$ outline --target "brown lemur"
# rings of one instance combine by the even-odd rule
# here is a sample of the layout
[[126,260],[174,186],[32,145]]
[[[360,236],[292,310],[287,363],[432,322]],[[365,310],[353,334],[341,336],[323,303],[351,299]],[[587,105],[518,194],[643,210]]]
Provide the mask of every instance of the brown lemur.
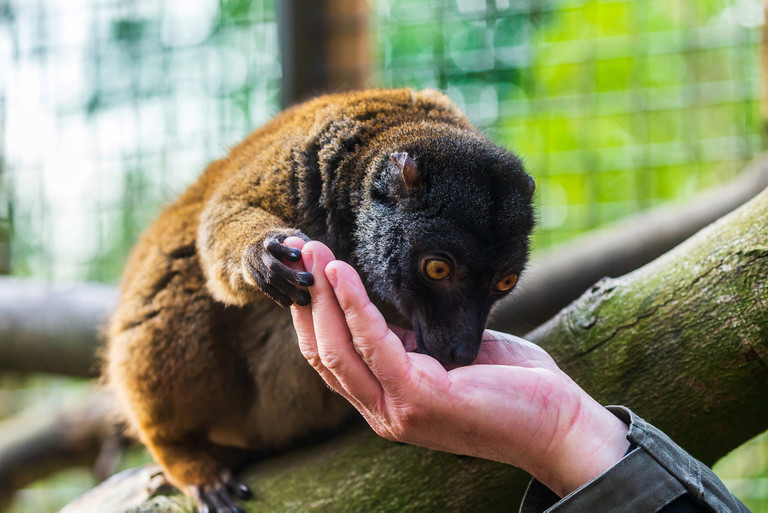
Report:
[[247,498],[249,490],[231,477],[228,455],[241,449],[272,450],[283,448],[309,434],[338,427],[353,411],[344,399],[329,390],[301,354],[286,305],[308,305],[312,274],[293,270],[286,264],[300,260],[300,252],[282,243],[289,236],[320,240],[359,271],[370,295],[393,322],[414,328],[419,350],[446,364],[470,364],[476,357],[490,307],[513,288],[526,263],[534,215],[532,206],[533,182],[515,155],[490,143],[444,95],[434,91],[414,92],[408,89],[367,91],[320,97],[284,111],[211,165],[147,230],[130,256],[122,281],[122,299],[110,322],[104,375],[115,394],[127,424],[161,465],[168,480],[196,500],[201,511],[240,511],[234,497]]

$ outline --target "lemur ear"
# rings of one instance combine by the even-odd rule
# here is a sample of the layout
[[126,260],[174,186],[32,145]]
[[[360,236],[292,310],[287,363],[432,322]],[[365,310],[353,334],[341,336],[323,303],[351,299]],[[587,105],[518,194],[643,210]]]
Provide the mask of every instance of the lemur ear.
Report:
[[408,189],[412,189],[419,188],[423,183],[423,178],[420,173],[414,160],[408,156],[407,152],[403,152],[399,153],[392,153],[390,156],[390,161],[396,165],[400,171],[404,182]]
[[533,195],[535,191],[535,182],[533,178],[529,175],[528,175],[526,179],[527,181],[527,191],[529,196],[533,196]]

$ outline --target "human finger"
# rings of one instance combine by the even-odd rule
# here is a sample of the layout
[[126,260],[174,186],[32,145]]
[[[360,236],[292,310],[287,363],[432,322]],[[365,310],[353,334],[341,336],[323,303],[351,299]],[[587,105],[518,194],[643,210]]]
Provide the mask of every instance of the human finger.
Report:
[[314,324],[311,305],[301,306],[293,304],[290,308],[295,331],[296,330],[299,348],[302,354],[308,362],[321,376],[332,389],[344,396],[344,389],[332,373],[325,368],[320,360],[314,328]]
[[322,365],[344,389],[343,395],[348,398],[353,398],[363,409],[374,408],[381,404],[382,396],[381,386],[355,350],[345,317],[326,275],[326,267],[335,259],[330,250],[320,242],[312,241],[305,246],[303,252],[311,262],[310,267],[315,279],[315,284],[311,287],[313,323],[318,355]]
[[[286,246],[300,250],[306,245],[306,241],[299,237],[292,236],[285,239],[282,243]],[[290,262],[297,264],[297,267],[293,267],[294,269],[299,270],[305,270],[303,264],[300,260],[295,262]]]
[[[338,393],[344,395],[344,389],[332,373],[323,367],[318,351],[314,327],[312,305],[300,306],[294,303],[290,308],[293,322],[297,334],[298,344],[301,352],[313,368],[317,371],[330,387]],[[297,270],[310,270],[311,262],[302,252],[302,260],[297,262],[288,262],[288,265]],[[289,237],[284,242],[285,246],[296,248],[301,251],[307,242],[298,237]]]
[[[410,386],[414,378],[411,360],[406,352],[401,339],[390,329],[383,316],[368,297],[360,278],[351,266],[341,261],[334,261],[326,269],[326,274],[333,285],[335,293],[346,320],[347,325],[352,337],[354,348],[380,384],[387,396],[396,397],[405,397],[409,395],[403,391]],[[440,371],[445,372],[435,360],[434,364],[440,367]],[[416,372],[421,375],[421,368]]]
[[525,367],[535,367],[556,368],[556,365],[550,356],[540,347],[522,338],[506,333],[490,330],[486,330],[483,334],[482,342],[475,364],[490,364]]

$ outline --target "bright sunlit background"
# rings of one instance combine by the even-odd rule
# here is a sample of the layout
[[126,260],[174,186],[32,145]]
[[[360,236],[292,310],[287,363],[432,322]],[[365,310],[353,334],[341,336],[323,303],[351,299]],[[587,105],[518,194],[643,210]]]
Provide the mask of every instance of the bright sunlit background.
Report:
[[[759,52],[763,13],[761,0],[544,0],[372,0],[373,86],[433,87],[446,91],[492,139],[521,154],[538,184],[541,223],[535,236],[536,247],[548,246],[659,203],[684,199],[693,192],[734,177],[764,146],[758,103],[761,94]],[[279,111],[281,70],[274,0],[0,0],[0,272],[52,281],[92,280],[116,283],[130,247],[161,206],[185,188],[209,162]],[[765,435],[718,464],[716,470],[752,511],[768,511],[768,445]],[[12,511],[51,511],[93,484],[87,472],[74,471],[21,493]],[[27,399],[50,395],[53,388],[78,387],[70,381],[0,376],[0,417],[22,408]]]

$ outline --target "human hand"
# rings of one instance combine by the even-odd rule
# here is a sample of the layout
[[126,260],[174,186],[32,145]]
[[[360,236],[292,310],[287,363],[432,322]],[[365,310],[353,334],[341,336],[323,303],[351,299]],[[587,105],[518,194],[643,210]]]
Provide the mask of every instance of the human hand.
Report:
[[628,446],[626,439],[627,426],[595,401],[564,373],[543,349],[518,337],[486,330],[477,360],[471,365],[448,370],[430,356],[405,351],[415,346],[413,332],[389,325],[368,298],[358,274],[346,263],[334,260],[331,251],[319,242],[304,243],[297,238],[285,242],[302,250],[303,266],[314,275],[315,283],[310,289],[311,306],[291,306],[292,313],[302,353],[328,384],[353,404],[377,433],[388,439],[444,451],[499,461],[523,468],[562,497],[603,472],[621,458]]

